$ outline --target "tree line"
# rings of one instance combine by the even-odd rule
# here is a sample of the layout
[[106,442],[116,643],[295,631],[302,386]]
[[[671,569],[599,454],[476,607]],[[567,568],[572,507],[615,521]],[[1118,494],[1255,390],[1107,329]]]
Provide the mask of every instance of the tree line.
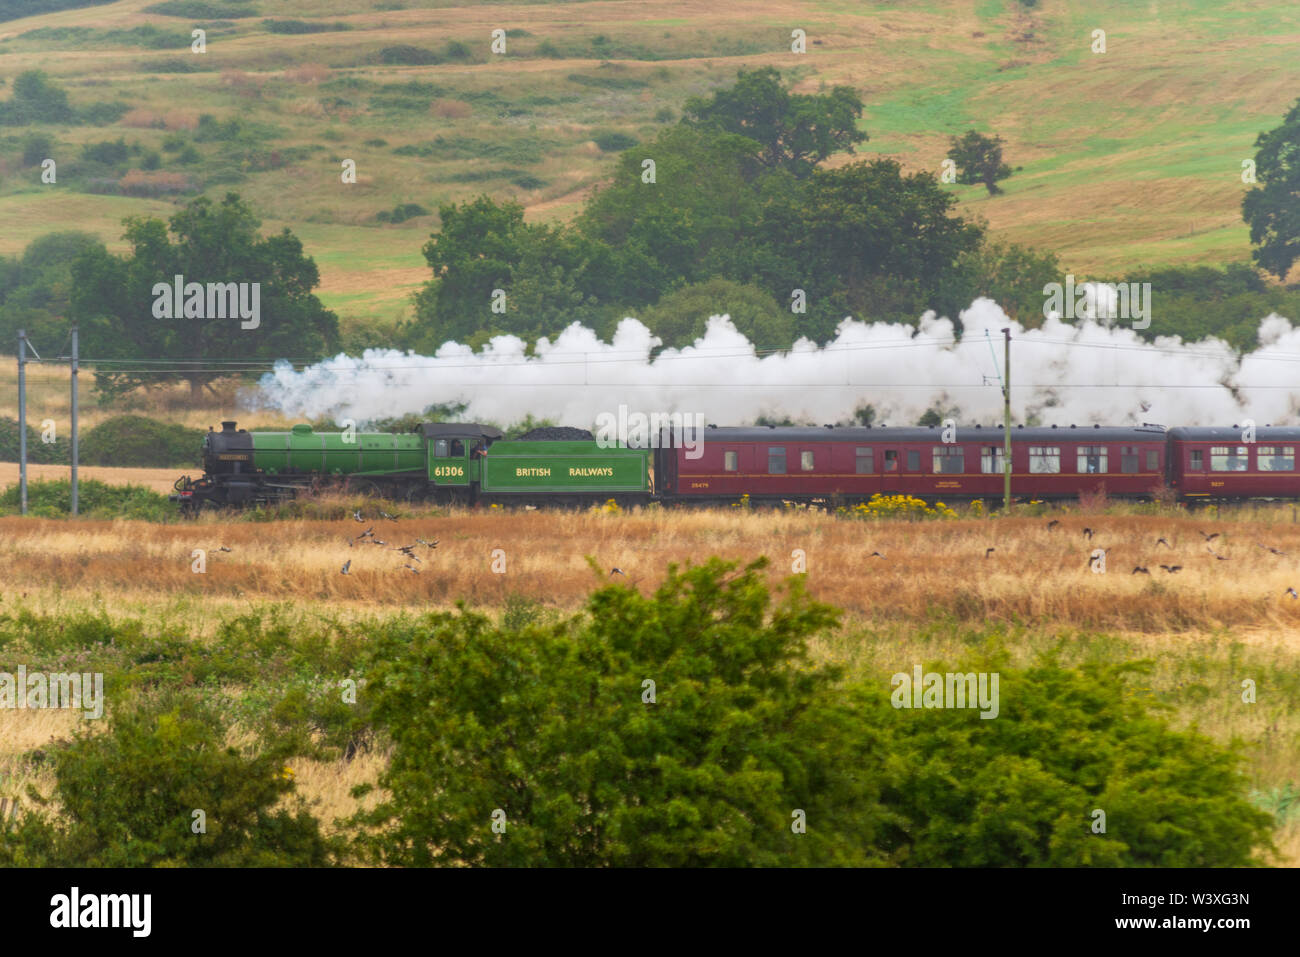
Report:
[[[906,173],[893,159],[867,158],[829,165],[870,139],[858,126],[864,103],[848,86],[811,94],[793,94],[773,68],[739,72],[735,85],[686,102],[680,122],[618,157],[610,178],[572,222],[560,225],[527,222],[522,205],[485,196],[439,208],[441,226],[422,249],[432,275],[413,298],[411,317],[395,327],[340,331],[338,319],[315,295],[319,271],[290,229],[264,238],[256,212],[236,194],[193,200],[165,222],[151,217],[126,219],[127,255],[111,255],[95,237],[68,232],[40,238],[21,257],[0,261],[0,336],[11,342],[20,327],[46,345],[64,340],[71,321],[81,326],[85,353],[107,360],[172,359],[192,365],[167,369],[96,368],[97,383],[108,397],[153,382],[188,380],[195,394],[224,373],[217,362],[309,358],[380,345],[431,352],[450,339],[478,347],[493,335],[512,334],[531,342],[580,321],[607,338],[626,315],[641,318],[668,348],[686,345],[703,333],[707,316],[725,312],[759,350],[783,350],[802,337],[825,343],[843,319],[913,323],[928,309],[955,319],[978,296],[990,297],[1027,328],[1042,323],[1044,285],[1061,281],[1064,271],[1053,253],[991,240],[984,226],[955,214],[955,197],[929,172]],[[1238,349],[1253,348],[1259,319],[1273,311],[1300,317],[1300,290],[1269,283],[1254,267],[1234,266],[1137,269],[1105,281],[1151,281],[1156,297],[1154,322],[1142,335],[1221,336]],[[1283,279],[1300,252],[1300,100],[1277,129],[1259,136],[1255,187],[1242,201],[1258,266]],[[180,274],[189,280],[258,283],[266,322],[253,332],[209,320],[159,320],[151,311],[155,285]],[[1000,139],[971,132],[953,139],[949,157],[963,164],[959,181],[984,183],[992,193],[1009,173]]]

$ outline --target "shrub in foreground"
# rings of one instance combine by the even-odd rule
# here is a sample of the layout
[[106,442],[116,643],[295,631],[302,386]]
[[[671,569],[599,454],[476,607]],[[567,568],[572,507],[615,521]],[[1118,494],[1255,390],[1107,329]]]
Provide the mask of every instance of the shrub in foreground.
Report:
[[[375,693],[374,716],[392,734],[392,760],[380,783],[389,796],[357,822],[373,829],[361,842],[363,852],[385,863],[568,866],[883,864],[883,811],[870,770],[884,761],[878,734],[853,727],[853,716],[836,691],[837,670],[809,663],[805,638],[835,621],[834,610],[806,599],[796,580],[787,599],[772,611],[758,563],[731,577],[731,567],[718,560],[680,573],[674,570],[654,598],[644,598],[628,587],[606,587],[591,596],[588,616],[549,627],[498,628],[476,613],[430,615],[417,626],[391,627],[378,643],[369,688]],[[814,823],[804,835],[791,832],[792,816],[798,809]]]
[[[329,846],[314,818],[304,809],[290,810],[277,805],[295,789],[285,765],[286,749],[272,746],[252,755],[226,745],[227,727],[213,711],[188,700],[168,706],[137,705],[114,711],[108,733],[82,732],[55,756],[56,797],[64,813],[59,819],[37,812],[26,814],[0,845],[0,865],[84,867],[181,866],[320,866],[330,863]],[[197,811],[202,811],[204,832],[196,833]]]
[[[758,562],[742,571],[716,558],[697,568],[675,570],[650,598],[623,584],[602,587],[590,597],[585,615],[545,627],[521,619],[502,628],[468,611],[391,624],[376,644],[369,677],[375,718],[393,740],[391,764],[379,779],[386,798],[371,812],[358,815],[358,850],[375,861],[399,865],[697,866],[835,865],[992,866],[1243,866],[1269,844],[1270,816],[1250,806],[1236,756],[1195,731],[1177,731],[1124,691],[1132,666],[1063,667],[1049,658],[1022,670],[995,659],[956,670],[1000,673],[1000,711],[991,721],[974,709],[896,709],[888,675],[845,686],[837,668],[812,664],[807,641],[835,624],[838,613],[807,598],[797,577],[774,608]],[[1106,830],[1094,830],[1097,809],[1106,813]]]

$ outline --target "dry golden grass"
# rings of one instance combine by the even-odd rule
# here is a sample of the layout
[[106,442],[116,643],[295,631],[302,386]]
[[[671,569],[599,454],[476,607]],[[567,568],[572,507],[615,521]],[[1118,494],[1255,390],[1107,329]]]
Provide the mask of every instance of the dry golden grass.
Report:
[[[214,519],[167,527],[131,522],[0,519],[0,579],[6,592],[57,585],[65,592],[113,591],[124,596],[193,596],[318,602],[369,607],[448,607],[458,600],[492,607],[514,592],[566,610],[579,606],[594,583],[586,555],[606,570],[619,566],[643,593],[657,586],[670,562],[698,562],[713,554],[744,562],[767,554],[774,581],[792,573],[797,549],[806,556],[809,591],[855,617],[878,622],[912,622],[946,618],[962,622],[1034,623],[1155,634],[1235,628],[1284,635],[1300,643],[1300,603],[1283,595],[1288,586],[1300,588],[1300,527],[1291,508],[1246,521],[1150,516],[1065,515],[1054,532],[1040,518],[969,519],[937,523],[861,522],[801,510],[777,512],[643,510],[618,515],[482,509],[374,524],[386,547],[347,541],[362,529],[354,521],[224,522]],[[418,537],[441,542],[435,551],[419,546],[419,573],[404,570],[405,556],[393,549]],[[1106,548],[1106,574],[1094,574],[1086,567],[1091,549]],[[206,573],[191,572],[193,549],[208,549]],[[1208,550],[1197,529],[1222,532],[1213,544],[1222,561]],[[505,551],[506,574],[492,572],[493,550]],[[171,470],[133,470],[154,473],[154,482],[174,481]],[[1183,566],[1176,574],[1160,570],[1160,563]],[[1096,530],[1091,542],[1080,534],[1085,525]],[[1130,573],[1137,564],[1150,568],[1150,575]],[[1277,557],[1259,544],[1287,553]],[[1155,545],[1162,536],[1173,549]],[[350,575],[339,573],[350,558]]]
[[[161,493],[170,493],[176,480],[187,470],[180,468],[168,469],[99,467],[79,465],[78,473],[80,479],[92,479],[116,485],[139,485]],[[41,465],[28,463],[28,482],[40,480],[63,480],[69,478],[70,467],[62,465]],[[19,463],[0,462],[0,489],[19,483]],[[190,473],[198,473],[199,469],[190,469]]]
[[285,70],[286,78],[302,83],[316,84],[327,79],[333,74],[328,66],[316,63],[309,63]]
[[459,100],[441,98],[433,101],[431,108],[432,113],[440,118],[463,119],[470,117],[473,111],[470,104]]

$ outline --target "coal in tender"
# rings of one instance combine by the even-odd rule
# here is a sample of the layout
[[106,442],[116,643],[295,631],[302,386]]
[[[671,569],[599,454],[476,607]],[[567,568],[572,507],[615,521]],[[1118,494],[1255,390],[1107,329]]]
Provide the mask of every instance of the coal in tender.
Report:
[[518,437],[515,441],[594,441],[595,437],[590,431],[571,427],[553,426],[536,428]]

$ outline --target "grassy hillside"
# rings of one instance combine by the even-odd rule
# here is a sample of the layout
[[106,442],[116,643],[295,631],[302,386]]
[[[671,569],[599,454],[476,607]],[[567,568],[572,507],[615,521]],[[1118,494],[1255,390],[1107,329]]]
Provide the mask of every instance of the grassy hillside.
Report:
[[[475,4],[277,0],[123,0],[0,23],[0,97],[22,70],[40,67],[69,92],[73,106],[121,102],[127,111],[110,125],[0,127],[0,253],[14,254],[43,231],[74,226],[96,232],[118,248],[123,215],[168,213],[175,197],[168,184],[216,195],[235,188],[264,212],[267,228],[292,227],[322,268],[322,299],[346,321],[392,320],[427,273],[419,248],[436,223],[436,205],[482,193],[519,198],[537,221],[570,217],[610,168],[614,132],[642,142],[679,117],[683,99],[732,82],[737,68],[776,65],[805,90],[846,82],[861,91],[870,138],[860,152],[894,157],[911,169],[938,169],[950,136],[972,127],[1005,137],[1007,161],[1023,168],[992,198],[979,186],[953,186],[965,213],[986,218],[995,236],[1059,252],[1064,265],[1081,275],[1153,265],[1247,261],[1250,249],[1239,213],[1241,161],[1252,156],[1256,133],[1274,126],[1300,91],[1294,50],[1300,35],[1300,7],[1278,0],[1072,3],[1044,0],[1031,10],[1017,0],[683,4],[663,1]],[[36,130],[53,138],[59,185],[40,185],[38,168],[22,166],[23,143]],[[122,138],[131,148],[129,181],[83,160],[82,146]],[[403,203],[417,203],[431,213],[389,225],[377,216]],[[493,29],[509,31],[505,57],[488,50]],[[790,53],[790,32],[806,30],[808,54]],[[207,52],[190,53],[190,30],[206,29]],[[343,159],[357,161],[357,184],[339,181]],[[1091,53],[1092,30],[1106,30],[1107,53]]]

